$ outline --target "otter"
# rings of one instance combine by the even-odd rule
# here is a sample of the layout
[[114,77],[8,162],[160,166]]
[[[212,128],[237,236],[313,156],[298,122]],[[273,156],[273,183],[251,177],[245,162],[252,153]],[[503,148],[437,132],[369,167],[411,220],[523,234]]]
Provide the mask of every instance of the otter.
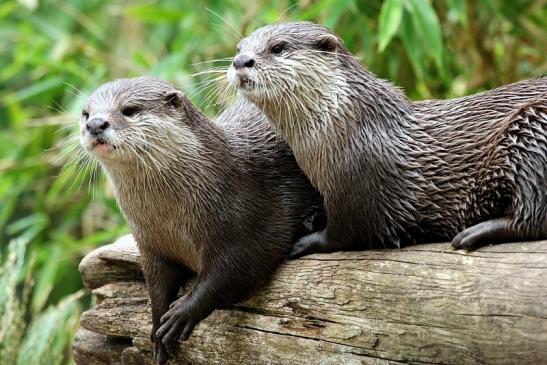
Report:
[[[321,209],[322,199],[298,167],[291,150],[275,134],[262,113],[252,103],[239,99],[214,121],[208,119],[177,89],[168,83],[150,76],[130,79],[119,79],[105,84],[92,94],[85,105],[80,122],[80,143],[89,154],[98,160],[113,186],[116,199],[135,238],[142,257],[142,266],[150,298],[153,324],[151,338],[155,345],[155,359],[162,365],[174,351],[177,339],[186,340],[196,325],[214,310],[240,301],[265,284],[283,260],[287,257],[296,238],[304,234],[303,221],[312,230],[314,225],[306,217]],[[181,284],[192,272],[198,274],[195,284],[189,293],[176,300]]]
[[367,71],[332,31],[309,21],[264,26],[242,40],[228,72],[230,82],[242,96],[259,107],[292,149],[299,165],[324,198],[327,220],[326,230],[308,235],[297,242],[292,253],[294,257],[310,253],[376,247],[399,247],[404,244],[451,240],[453,247],[471,250],[486,244],[522,240],[547,239],[547,77],[541,76],[474,95],[451,100],[435,100],[411,102],[399,88]]

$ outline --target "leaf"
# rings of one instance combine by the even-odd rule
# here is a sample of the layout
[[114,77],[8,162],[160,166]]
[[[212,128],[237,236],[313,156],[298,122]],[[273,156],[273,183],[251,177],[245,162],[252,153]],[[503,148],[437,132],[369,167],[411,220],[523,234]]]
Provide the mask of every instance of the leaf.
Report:
[[403,0],[386,0],[383,4],[380,12],[378,30],[379,43],[378,47],[379,53],[383,52],[399,28],[401,22],[403,10]]
[[36,364],[59,364],[63,358],[64,354],[64,349],[70,345],[71,337],[69,333],[74,332],[79,323],[78,319],[81,312],[81,308],[79,301],[85,292],[82,290],[66,297],[55,306],[51,306],[45,311],[36,316],[33,320],[20,346],[17,365]]
[[330,28],[335,28],[339,22],[341,17],[345,14],[347,14],[350,12],[356,13],[358,11],[355,6],[355,0],[338,0],[334,2],[328,15],[324,22],[324,25]]
[[468,22],[467,21],[467,2],[460,0],[447,0],[448,8],[448,13],[447,15],[449,19],[455,22],[458,22],[464,26],[467,26]]
[[5,95],[6,100],[4,101],[4,105],[8,105],[12,103],[19,102],[37,95],[43,94],[48,92],[55,88],[63,87],[63,81],[61,77],[55,76],[54,77],[50,77],[21,89],[11,94]]
[[5,18],[13,13],[17,8],[17,3],[15,2],[7,2],[0,5],[0,19]]
[[417,77],[421,79],[424,74],[422,66],[423,64],[423,56],[421,52],[421,48],[414,29],[412,22],[411,14],[405,11],[403,17],[401,27],[402,25],[402,30],[400,34],[403,44],[411,64]]
[[411,10],[414,27],[424,42],[428,53],[434,60],[439,70],[443,70],[443,50],[442,35],[439,20],[429,0],[410,0],[408,4]]
[[185,16],[184,12],[177,8],[170,8],[162,7],[155,5],[134,5],[126,8],[125,13],[146,22],[155,23],[167,23],[176,22]]

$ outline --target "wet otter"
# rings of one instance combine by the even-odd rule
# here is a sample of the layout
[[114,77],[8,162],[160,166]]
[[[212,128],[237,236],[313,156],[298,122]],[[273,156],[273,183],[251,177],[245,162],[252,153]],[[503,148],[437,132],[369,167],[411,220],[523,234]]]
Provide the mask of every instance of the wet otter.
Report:
[[[291,250],[292,244],[301,232],[302,223],[312,207],[321,207],[321,199],[298,167],[288,146],[276,137],[263,115],[250,103],[240,99],[212,122],[202,115],[181,92],[166,82],[150,77],[116,80],[101,86],[87,101],[80,122],[80,142],[90,155],[98,159],[114,187],[116,199],[137,241],[151,302],[153,325],[151,337],[155,343],[155,359],[163,364],[174,350],[177,339],[187,340],[196,325],[216,308],[237,302],[265,283]],[[175,301],[181,284],[191,270],[198,274],[193,290]]]
[[238,52],[228,72],[229,79],[241,95],[258,106],[292,148],[299,165],[324,197],[327,214],[327,230],[302,238],[295,247],[294,256],[319,251],[323,252],[451,239],[454,247],[470,249],[489,243],[547,238],[547,77],[540,77],[508,85],[479,94],[452,100],[409,101],[403,92],[387,81],[377,78],[355,59],[336,35],[326,28],[308,21],[267,26],[259,29],[239,43]]

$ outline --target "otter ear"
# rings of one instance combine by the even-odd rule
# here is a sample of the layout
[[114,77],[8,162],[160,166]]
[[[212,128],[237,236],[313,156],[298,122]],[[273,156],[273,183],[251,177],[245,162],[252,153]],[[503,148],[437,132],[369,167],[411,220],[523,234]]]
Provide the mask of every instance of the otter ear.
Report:
[[164,100],[166,101],[166,105],[170,105],[174,107],[176,109],[180,108],[183,103],[183,97],[182,93],[178,90],[172,90],[174,91],[165,92],[164,95]]
[[317,49],[321,51],[328,52],[332,52],[336,50],[338,42],[338,40],[335,35],[327,34],[325,35],[321,35],[317,41],[316,44]]

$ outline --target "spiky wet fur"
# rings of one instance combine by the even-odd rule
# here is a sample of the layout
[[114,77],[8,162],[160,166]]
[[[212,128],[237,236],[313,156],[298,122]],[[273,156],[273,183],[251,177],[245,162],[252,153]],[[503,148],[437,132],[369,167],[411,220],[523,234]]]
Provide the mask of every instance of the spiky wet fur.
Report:
[[[522,238],[547,238],[547,77],[540,77],[504,86],[497,89],[459,99],[410,102],[399,88],[367,71],[330,30],[308,21],[265,26],[240,42],[238,54],[244,54],[254,59],[254,67],[241,70],[251,81],[252,87],[240,87],[238,92],[265,112],[277,131],[291,146],[299,165],[324,197],[328,220],[328,240],[332,247],[340,249],[390,246],[410,243],[451,239],[460,231],[477,223],[498,217],[509,217],[513,229],[522,233]],[[284,51],[278,55],[272,53],[272,45],[285,41]],[[233,67],[228,74],[233,84],[238,87],[237,71]]]
[[[116,199],[137,241],[151,300],[154,328],[151,336],[156,343],[157,360],[161,363],[166,361],[162,340],[170,353],[174,350],[173,343],[181,333],[182,327],[167,340],[157,337],[157,331],[177,315],[190,317],[192,324],[190,329],[214,309],[241,300],[265,283],[290,250],[292,243],[301,232],[304,219],[311,207],[321,205],[320,198],[299,168],[288,146],[275,135],[262,113],[251,103],[240,99],[212,122],[197,110],[183,94],[167,83],[153,78],[117,79],[100,87],[90,98],[84,109],[92,118],[98,115],[108,119],[111,125],[105,137],[116,148],[105,156],[96,156],[113,185]],[[187,270],[197,273],[197,282],[191,292],[173,304],[185,313],[174,313],[160,321],[174,299]],[[81,144],[88,148],[90,137],[85,128],[86,121],[84,116],[81,122]],[[131,117],[124,117],[121,112],[126,106],[136,106],[140,111]]]

